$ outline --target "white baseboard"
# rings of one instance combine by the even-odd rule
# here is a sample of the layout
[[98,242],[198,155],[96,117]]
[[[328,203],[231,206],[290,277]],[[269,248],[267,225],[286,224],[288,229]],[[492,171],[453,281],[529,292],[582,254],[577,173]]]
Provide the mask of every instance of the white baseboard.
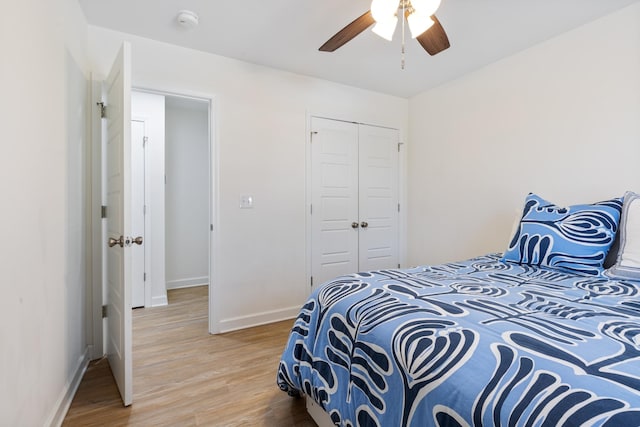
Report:
[[218,330],[222,333],[276,322],[294,318],[298,315],[300,308],[299,306],[289,308],[253,314],[251,315],[237,317],[220,320]]
[[197,277],[177,280],[167,281],[166,284],[166,290],[175,289],[193,287],[197,286],[208,285],[209,283],[209,279],[207,275],[202,277]]
[[79,359],[73,376],[64,388],[64,389],[45,425],[53,427],[60,427],[62,424],[79,386],[90,361],[90,350],[88,346]]
[[165,295],[152,297],[151,302],[151,306],[154,307],[164,306],[168,305],[168,300],[166,294]]

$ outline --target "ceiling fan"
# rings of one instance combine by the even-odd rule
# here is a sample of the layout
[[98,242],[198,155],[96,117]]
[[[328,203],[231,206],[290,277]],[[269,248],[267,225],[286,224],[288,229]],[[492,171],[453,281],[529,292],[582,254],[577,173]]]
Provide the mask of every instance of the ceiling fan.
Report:
[[435,55],[450,47],[449,39],[441,24],[434,14],[440,5],[441,0],[373,0],[369,10],[342,29],[321,46],[318,50],[326,52],[333,52],[374,24],[372,31],[378,35],[390,41],[397,25],[399,16],[403,17],[402,23],[404,44],[404,27],[405,19],[408,24],[411,34],[431,56]]

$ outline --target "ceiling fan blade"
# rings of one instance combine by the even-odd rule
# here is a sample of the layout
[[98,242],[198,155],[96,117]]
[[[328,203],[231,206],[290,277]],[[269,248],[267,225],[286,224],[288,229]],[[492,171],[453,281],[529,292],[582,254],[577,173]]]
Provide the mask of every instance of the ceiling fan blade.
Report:
[[321,51],[332,52],[344,45],[369,27],[375,23],[370,11],[368,11],[357,18],[333,36],[318,49]]
[[445,31],[438,19],[433,14],[432,18],[435,23],[427,30],[416,38],[421,45],[431,56],[435,55],[450,47],[449,41]]

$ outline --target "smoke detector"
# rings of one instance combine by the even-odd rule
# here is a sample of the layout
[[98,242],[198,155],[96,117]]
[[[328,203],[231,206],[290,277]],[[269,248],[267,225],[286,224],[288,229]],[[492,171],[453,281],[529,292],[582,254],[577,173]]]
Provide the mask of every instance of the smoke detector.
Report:
[[191,29],[196,28],[199,22],[199,18],[197,14],[191,11],[187,10],[182,10],[178,12],[176,19],[179,25],[187,29]]

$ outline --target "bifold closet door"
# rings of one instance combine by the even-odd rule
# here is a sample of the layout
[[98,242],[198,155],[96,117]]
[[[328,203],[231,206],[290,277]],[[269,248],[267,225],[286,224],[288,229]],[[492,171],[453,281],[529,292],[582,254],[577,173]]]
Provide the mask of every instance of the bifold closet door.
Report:
[[398,143],[399,139],[398,130],[359,124],[359,218],[360,222],[359,237],[359,270],[366,271],[398,267],[399,259],[399,189],[398,180],[399,170]]
[[311,243],[312,281],[315,286],[341,275],[367,270],[394,268],[398,265],[398,137],[398,130],[314,117],[311,122],[311,204]]
[[352,123],[313,117],[311,122],[312,192],[311,220],[312,224],[312,270],[313,284],[317,285],[338,276],[358,271],[358,126]]

